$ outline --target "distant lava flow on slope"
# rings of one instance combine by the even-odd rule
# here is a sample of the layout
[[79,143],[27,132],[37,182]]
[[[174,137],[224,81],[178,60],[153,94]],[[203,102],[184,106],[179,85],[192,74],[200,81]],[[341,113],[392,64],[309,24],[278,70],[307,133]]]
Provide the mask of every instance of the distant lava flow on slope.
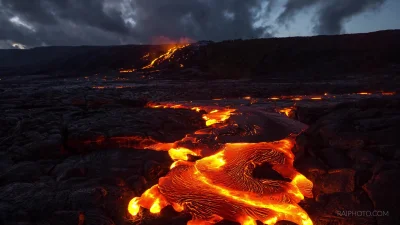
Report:
[[[277,113],[269,113],[261,110],[248,107],[240,107],[232,109],[215,106],[197,106],[169,103],[164,104],[149,104],[153,108],[172,108],[179,109],[184,108],[203,112],[203,118],[206,122],[206,128],[197,131],[174,143],[150,143],[142,148],[168,151],[170,156],[175,162],[171,165],[170,172],[164,177],[160,178],[158,184],[145,191],[141,197],[136,197],[131,200],[128,206],[129,213],[134,216],[139,216],[141,207],[149,209],[151,213],[160,213],[163,208],[170,205],[177,211],[192,214],[192,219],[187,224],[192,225],[214,224],[224,219],[241,223],[243,225],[255,225],[257,221],[267,224],[274,224],[278,221],[284,220],[303,225],[312,225],[309,215],[297,204],[306,197],[312,197],[312,182],[293,168],[294,156],[291,150],[294,145],[294,136],[308,127]],[[266,177],[256,178],[252,176],[255,167],[267,164],[285,179],[277,180]]]
[[[172,59],[174,55],[177,51],[189,46],[191,44],[174,44],[172,47],[168,48],[167,52],[163,54],[160,55],[154,59],[147,65],[141,68],[144,69],[153,69],[158,65],[162,64],[164,62],[169,61]],[[131,73],[136,71],[138,70],[133,68],[131,69],[122,69],[118,72],[123,73]],[[150,57],[150,53],[148,53],[141,58],[146,60]],[[182,63],[181,65],[180,63],[180,67],[183,67]]]
[[147,69],[154,68],[155,65],[160,64],[160,63],[170,59],[174,54],[175,52],[188,46],[190,45],[188,44],[179,44],[181,45],[176,45],[170,48],[166,53],[161,55],[155,59],[148,65],[142,68],[143,69]]

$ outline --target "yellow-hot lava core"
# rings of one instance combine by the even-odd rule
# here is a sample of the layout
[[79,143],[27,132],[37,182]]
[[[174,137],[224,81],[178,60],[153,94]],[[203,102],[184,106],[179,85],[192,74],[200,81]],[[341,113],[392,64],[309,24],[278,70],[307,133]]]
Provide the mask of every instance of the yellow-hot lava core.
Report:
[[361,95],[372,95],[372,93],[366,92],[361,92],[357,94]]
[[235,110],[229,109],[225,109],[221,110],[214,110],[207,114],[203,115],[203,119],[206,121],[206,125],[209,126],[214,125],[212,124],[220,123],[226,121]]
[[171,148],[168,152],[171,159],[176,160],[188,160],[188,155],[198,156],[198,153],[195,152],[189,149],[181,147],[177,148]]
[[291,115],[290,114],[293,110],[293,108],[291,107],[287,107],[289,108],[284,108],[278,111],[281,113],[286,115],[287,116]]

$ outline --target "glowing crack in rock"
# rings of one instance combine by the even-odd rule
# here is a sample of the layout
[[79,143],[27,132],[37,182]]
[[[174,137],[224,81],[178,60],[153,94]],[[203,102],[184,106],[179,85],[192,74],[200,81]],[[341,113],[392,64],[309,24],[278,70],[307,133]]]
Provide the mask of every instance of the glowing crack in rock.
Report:
[[[294,145],[294,138],[290,136],[279,141],[250,143],[220,143],[212,149],[206,144],[198,144],[197,136],[212,135],[224,132],[228,125],[221,123],[230,119],[232,111],[241,115],[248,115],[257,114],[257,111],[246,114],[246,110],[235,110],[211,109],[212,107],[191,106],[182,104],[167,103],[160,105],[153,104],[149,107],[158,108],[183,108],[207,112],[202,118],[210,122],[213,115],[218,115],[213,118],[219,123],[206,124],[212,127],[203,131],[199,131],[192,136],[188,136],[176,143],[151,143],[145,148],[157,150],[168,150],[170,156],[174,161],[167,176],[160,178],[158,184],[145,191],[142,196],[133,198],[128,205],[128,210],[131,215],[137,216],[141,207],[149,209],[150,213],[159,213],[164,207],[171,205],[175,211],[188,213],[192,215],[192,220],[188,222],[188,225],[214,224],[224,219],[241,223],[243,225],[252,225],[259,221],[265,224],[274,224],[279,221],[284,220],[303,225],[313,225],[307,213],[297,204],[306,197],[312,197],[313,183],[293,168],[294,156],[291,150]],[[281,180],[257,179],[252,176],[255,167],[266,163],[271,165],[273,170],[291,181]],[[189,161],[189,155],[203,157],[195,162]],[[246,135],[258,135],[264,131],[260,128],[259,132],[251,132]],[[234,127],[239,125],[233,123]]]
[[361,92],[356,94],[363,95],[372,95],[372,93],[366,92]]
[[392,96],[396,94],[396,92],[382,92],[381,94],[384,96]]
[[118,72],[122,73],[132,73],[136,71],[136,69],[123,69]]

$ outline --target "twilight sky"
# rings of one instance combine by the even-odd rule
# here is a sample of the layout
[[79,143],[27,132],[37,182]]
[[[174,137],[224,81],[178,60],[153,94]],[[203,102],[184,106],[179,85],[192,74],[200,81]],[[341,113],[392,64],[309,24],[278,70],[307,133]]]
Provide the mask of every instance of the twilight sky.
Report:
[[268,37],[306,36],[324,34],[356,33],[390,29],[400,29],[400,0],[395,0],[0,0],[0,48],[25,48],[41,46],[66,45],[109,45],[132,44],[155,44],[188,38],[192,40],[210,40],[219,41],[228,39]]

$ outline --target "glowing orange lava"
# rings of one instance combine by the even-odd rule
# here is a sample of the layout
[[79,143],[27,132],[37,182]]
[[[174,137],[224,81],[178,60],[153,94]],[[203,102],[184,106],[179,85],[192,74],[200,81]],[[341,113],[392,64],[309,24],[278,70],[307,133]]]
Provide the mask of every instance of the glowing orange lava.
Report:
[[[168,50],[166,53],[161,55],[155,59],[148,65],[142,68],[143,69],[147,69],[154,68],[154,66],[164,61],[168,60],[173,56],[175,52],[190,45],[191,44],[178,44],[180,45],[176,45]],[[182,64],[181,68],[183,66]]]
[[[174,44],[169,48],[167,52],[159,56],[153,60],[151,61],[149,65],[143,67],[142,69],[150,69],[163,62],[171,59],[175,52],[188,46],[189,46],[192,41],[188,39],[182,39],[179,44]],[[118,71],[121,73],[132,73],[136,71],[137,69],[132,68],[130,69],[122,69]],[[146,60],[150,58],[150,53],[148,53],[141,57],[142,60]],[[179,64],[180,68],[183,68],[184,66],[183,64]],[[169,42],[173,43],[173,41],[169,40]]]
[[208,114],[204,114],[202,118],[206,121],[206,125],[209,126],[219,123],[221,123],[229,119],[230,115],[236,111],[234,109],[230,109],[224,108],[219,107],[219,109],[214,109],[211,107],[192,106],[192,107],[187,106],[180,104],[172,103],[168,103],[158,104],[150,103],[149,102],[148,107],[155,108],[167,108],[180,109],[178,108],[185,109],[190,109],[199,112],[203,109]]
[[105,87],[103,86],[95,86],[91,88],[95,89],[105,89]]
[[[281,100],[290,100],[294,101],[309,100],[326,100],[334,98],[336,98],[336,95],[331,95],[326,92],[324,94],[320,96],[304,95],[295,95],[283,96],[279,96],[269,97],[268,100],[272,100],[276,101]],[[347,94],[345,95],[358,95],[367,96],[376,95],[389,96],[396,95],[396,92],[388,92],[382,91],[380,92],[373,92],[375,93],[369,92],[361,92],[357,93]]]
[[[225,144],[218,153],[195,162],[177,161],[167,176],[159,179],[159,184],[154,186],[142,195],[131,200],[128,210],[133,216],[138,214],[140,206],[149,209],[151,213],[158,213],[164,206],[171,205],[176,209],[190,213],[193,217],[189,224],[213,224],[223,219],[239,222],[243,224],[251,224],[257,220],[267,224],[273,224],[278,221],[285,220],[304,225],[311,225],[312,221],[307,214],[297,203],[307,197],[312,197],[312,183],[293,168],[294,154],[290,151],[294,144],[293,139],[285,139],[281,141],[268,143],[241,143]],[[256,165],[260,165],[267,162],[273,166],[271,167],[283,176],[292,180],[291,182],[263,179],[252,179],[252,171]]]
[[136,71],[136,69],[124,69],[119,71],[121,73],[131,73]]
[[381,94],[385,96],[392,96],[396,94],[396,92],[382,92]]
[[289,117],[290,114],[293,110],[293,108],[291,107],[287,108],[285,108],[278,111],[283,114],[284,114]]
[[281,98],[275,97],[272,97],[268,99],[272,100],[279,100]]
[[120,89],[129,88],[129,86],[123,86],[119,85],[121,86],[93,86],[92,89],[111,89],[115,88],[116,89]]
[[206,121],[206,125],[209,126],[214,125],[212,124],[220,123],[225,121],[230,118],[231,113],[235,111],[236,110],[228,109],[223,109],[221,110],[214,110],[207,114],[203,115],[203,119]]
[[[149,209],[150,213],[159,213],[164,207],[171,205],[178,213],[183,211],[192,215],[192,220],[188,222],[188,225],[214,224],[224,219],[237,222],[246,225],[255,225],[257,220],[267,224],[274,224],[278,221],[285,220],[304,225],[313,225],[307,213],[297,204],[306,197],[312,197],[313,183],[293,168],[294,156],[291,150],[294,145],[294,137],[286,138],[280,141],[251,143],[219,143],[213,153],[205,151],[208,147],[197,140],[196,136],[188,135],[179,143],[148,143],[146,149],[168,150],[169,155],[174,161],[167,176],[160,178],[158,184],[150,188],[139,197],[132,198],[128,206],[128,210],[131,215],[137,216],[141,207]],[[194,110],[198,112],[204,110],[203,118],[209,128],[197,131],[194,135],[213,135],[223,131],[228,126],[222,122],[229,120],[235,111],[235,119],[243,120],[238,115],[249,115],[245,109],[241,111],[223,108],[192,106],[184,104],[169,103],[149,104],[148,106],[154,108],[181,108]],[[256,179],[251,176],[255,166],[269,163],[275,171],[292,181],[261,179]],[[204,157],[194,162],[189,161],[189,155]],[[252,131],[246,135],[256,135],[258,129],[256,125],[254,131]]]

